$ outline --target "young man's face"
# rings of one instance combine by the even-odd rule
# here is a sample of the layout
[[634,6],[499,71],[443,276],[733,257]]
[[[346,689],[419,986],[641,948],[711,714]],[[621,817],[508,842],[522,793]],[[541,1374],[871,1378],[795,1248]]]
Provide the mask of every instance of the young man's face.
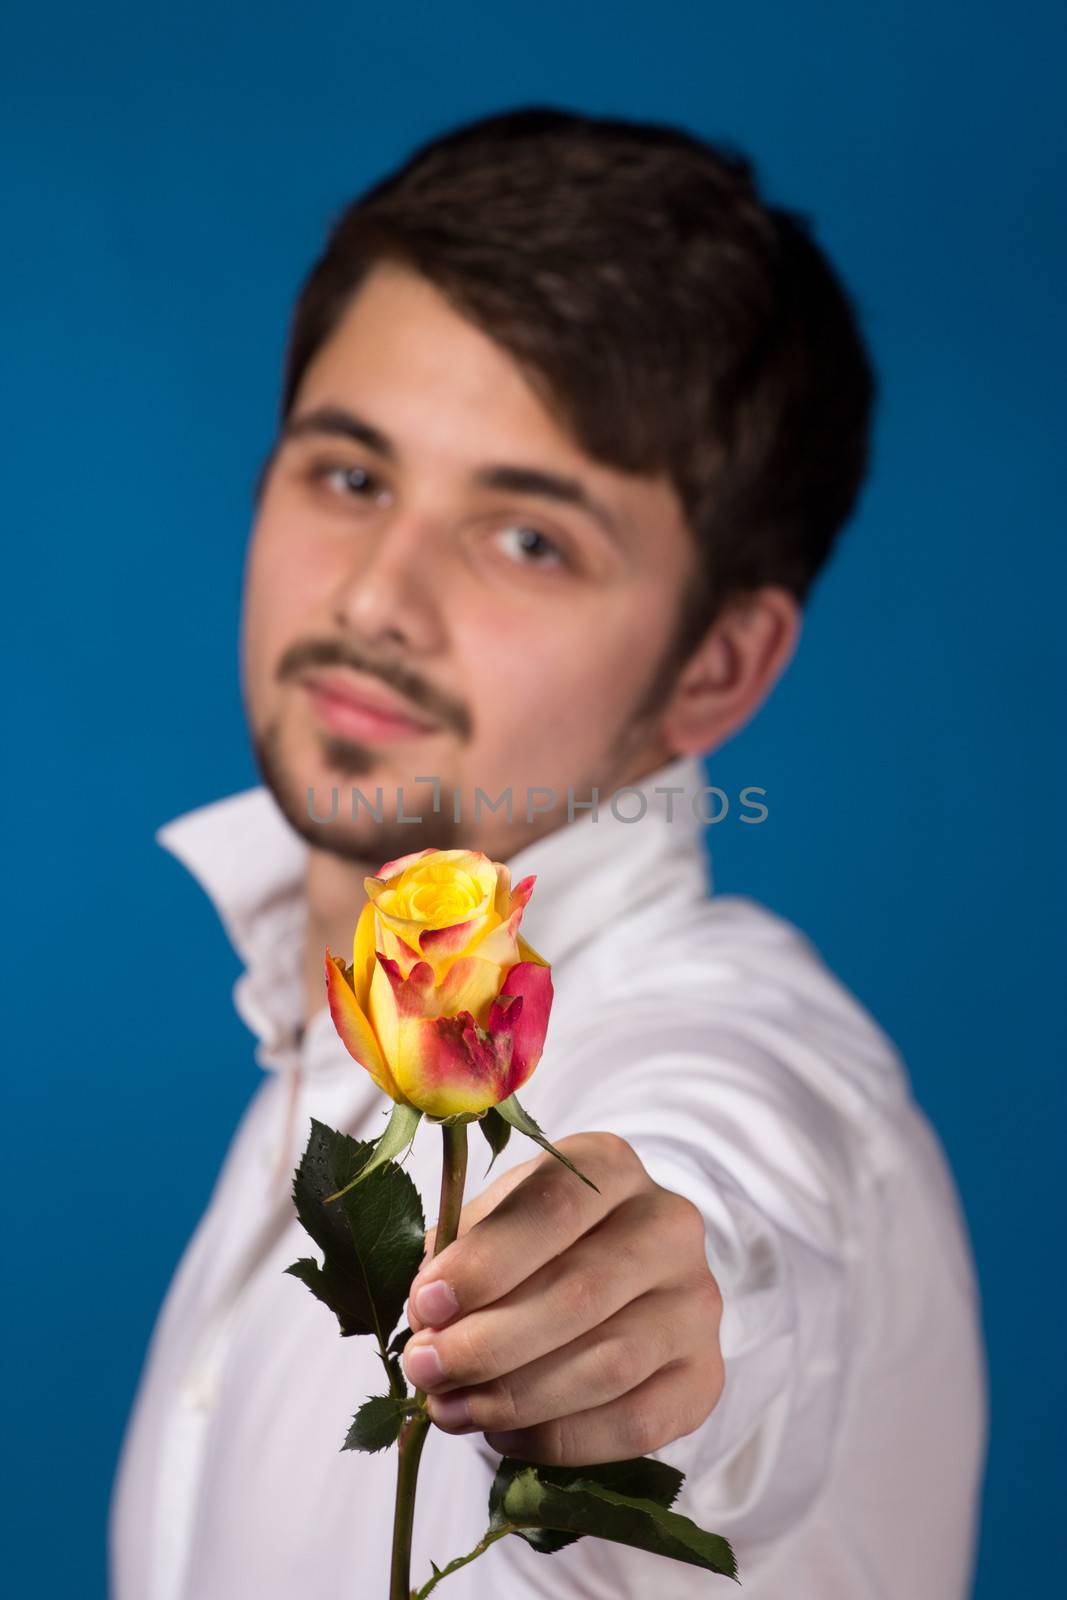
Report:
[[[602,806],[614,789],[653,770],[670,757],[655,715],[636,717],[674,639],[680,604],[694,570],[696,551],[670,484],[618,473],[592,462],[554,422],[511,358],[454,311],[430,282],[396,265],[375,267],[306,372],[264,483],[248,551],[242,627],[242,671],[245,703],[260,770],[293,826],[323,850],[377,863],[425,845],[475,847],[500,860],[567,820],[567,790],[582,800],[597,785]],[[398,701],[422,726],[371,719],[322,689],[326,682]],[[550,475],[579,487],[598,512],[547,493],[532,480],[488,472],[493,467]],[[495,801],[510,785],[513,821],[485,804],[475,821],[475,788]],[[361,807],[352,821],[352,788],[374,801],[382,787],[384,826]],[[348,418],[377,431],[377,446],[334,430]],[[310,820],[308,790],[318,816],[329,816],[334,788],[340,793],[337,820],[327,825]],[[397,788],[406,814],[425,817],[424,828],[397,821]],[[432,778],[439,779],[440,811],[434,814]]]

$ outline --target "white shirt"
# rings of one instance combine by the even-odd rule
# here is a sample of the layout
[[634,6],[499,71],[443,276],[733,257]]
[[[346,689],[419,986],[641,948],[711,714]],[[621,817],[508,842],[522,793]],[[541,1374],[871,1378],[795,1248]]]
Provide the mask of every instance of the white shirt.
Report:
[[[968,1593],[986,1432],[986,1384],[973,1269],[956,1195],[939,1143],[911,1097],[904,1067],[890,1042],[793,925],[747,897],[710,894],[704,829],[691,801],[708,783],[700,760],[682,756],[637,784],[650,803],[638,822],[634,795],[577,817],[510,858],[513,879],[537,874],[522,932],[553,966],[555,998],[543,1057],[520,1098],[554,1143],[567,1133],[608,1128],[629,1140],[655,1181],[694,1200],[706,1220],[707,1258],[723,1293],[724,1396],[702,1427],[653,1453],[687,1473],[674,1508],[733,1541],[747,1600],[959,1600]],[[345,1050],[324,1007],[302,1028],[305,846],[262,785],[181,815],[155,836],[205,887],[245,967],[233,993],[265,1073],[238,1125],[207,1208],[179,1265],[153,1334],[113,1488],[109,1535],[113,1600],[292,1600],[311,1594],[387,1595],[397,1456],[340,1451],[353,1412],[383,1384],[373,1340],[341,1337],[334,1316],[283,1268],[315,1248],[295,1217],[289,1186],[313,1117],[362,1139],[377,1138],[391,1105]],[[703,1570],[589,1536],[549,1557],[510,1535],[443,1582],[448,1600],[704,1599],[733,1589]],[[414,1586],[481,1538],[497,1456],[480,1433],[452,1436],[430,1427],[418,1479],[411,1575]],[[440,1179],[440,1136],[424,1123],[405,1162],[433,1222]],[[473,1129],[466,1197],[540,1150],[516,1131],[486,1180],[490,1149]]]

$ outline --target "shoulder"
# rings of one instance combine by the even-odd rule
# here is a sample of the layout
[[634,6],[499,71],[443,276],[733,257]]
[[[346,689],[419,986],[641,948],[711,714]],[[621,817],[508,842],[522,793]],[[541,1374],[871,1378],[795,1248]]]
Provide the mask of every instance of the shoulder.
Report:
[[834,1102],[846,1114],[860,1116],[877,1105],[889,1112],[910,1098],[906,1067],[888,1034],[828,965],[818,948],[796,925],[750,897],[712,895],[669,907],[652,906],[608,929],[574,960],[561,982],[561,996],[569,1002],[560,1032],[598,1041],[624,1061],[683,1052],[708,1064],[723,1058],[749,1061]]
[[743,1191],[780,1224],[829,1246],[837,1239],[861,1192],[904,1167],[914,1124],[906,1070],[890,1039],[795,925],[748,897],[714,896],[647,910],[592,941],[561,973],[543,1061],[530,1087],[529,1109],[558,1131],[603,1128],[618,1132],[672,1175],[684,1162],[725,1188]]

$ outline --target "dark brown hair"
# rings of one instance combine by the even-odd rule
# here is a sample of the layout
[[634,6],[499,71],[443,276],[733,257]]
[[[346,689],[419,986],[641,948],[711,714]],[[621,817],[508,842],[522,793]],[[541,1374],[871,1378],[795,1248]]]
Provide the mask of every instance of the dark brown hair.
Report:
[[535,105],[488,116],[432,139],[342,211],[300,292],[289,332],[281,410],[286,419],[307,366],[339,322],[355,289],[378,260],[398,260],[430,279],[456,309],[510,354],[553,417],[590,457],[621,471],[670,477],[697,542],[699,581],[687,595],[678,643],[682,660],[729,598],[765,584],[783,585],[802,601],[853,507],[867,467],[875,380],[848,295],[800,215],[764,203],[748,159],[670,125],[591,116]]

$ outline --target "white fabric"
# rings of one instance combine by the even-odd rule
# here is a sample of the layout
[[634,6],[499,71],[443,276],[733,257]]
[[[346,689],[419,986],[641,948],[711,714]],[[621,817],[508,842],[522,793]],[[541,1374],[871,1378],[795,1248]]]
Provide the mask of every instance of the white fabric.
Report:
[[[986,1430],[985,1369],[971,1260],[953,1186],[938,1141],[911,1098],[904,1068],[890,1042],[795,927],[748,897],[711,895],[703,829],[689,800],[708,783],[700,760],[681,757],[643,780],[648,814],[627,824],[602,805],[513,855],[513,878],[537,874],[523,932],[553,964],[556,996],[543,1059],[520,1098],[554,1142],[569,1132],[610,1128],[629,1140],[656,1181],[693,1199],[706,1218],[708,1259],[724,1294],[725,1395],[703,1426],[655,1453],[688,1474],[675,1507],[734,1541],[747,1600],[959,1600],[968,1593]],[[390,1106],[337,1039],[325,1007],[302,1029],[303,844],[262,785],[196,809],[164,825],[155,836],[205,887],[245,967],[233,993],[266,1074],[242,1116],[206,1210],[176,1272],[154,1331],[113,1489],[109,1534],[113,1600],[291,1600],[306,1594],[387,1595],[396,1456],[338,1452],[352,1414],[383,1382],[372,1340],[340,1337],[334,1317],[284,1267],[316,1249],[294,1217],[289,1185],[313,1117],[361,1138],[377,1137]],[[683,1600],[734,1591],[702,1570],[590,1537],[548,1557],[511,1535],[441,1585],[449,1600],[617,1600],[654,1594]],[[480,1433],[453,1437],[431,1427],[421,1461],[413,1543],[412,1583],[476,1544],[485,1527],[487,1492],[498,1458]],[[406,1163],[433,1221],[439,1179],[440,1139],[423,1124]],[[515,1132],[487,1181],[488,1147],[472,1127],[467,1197],[539,1149]]]

